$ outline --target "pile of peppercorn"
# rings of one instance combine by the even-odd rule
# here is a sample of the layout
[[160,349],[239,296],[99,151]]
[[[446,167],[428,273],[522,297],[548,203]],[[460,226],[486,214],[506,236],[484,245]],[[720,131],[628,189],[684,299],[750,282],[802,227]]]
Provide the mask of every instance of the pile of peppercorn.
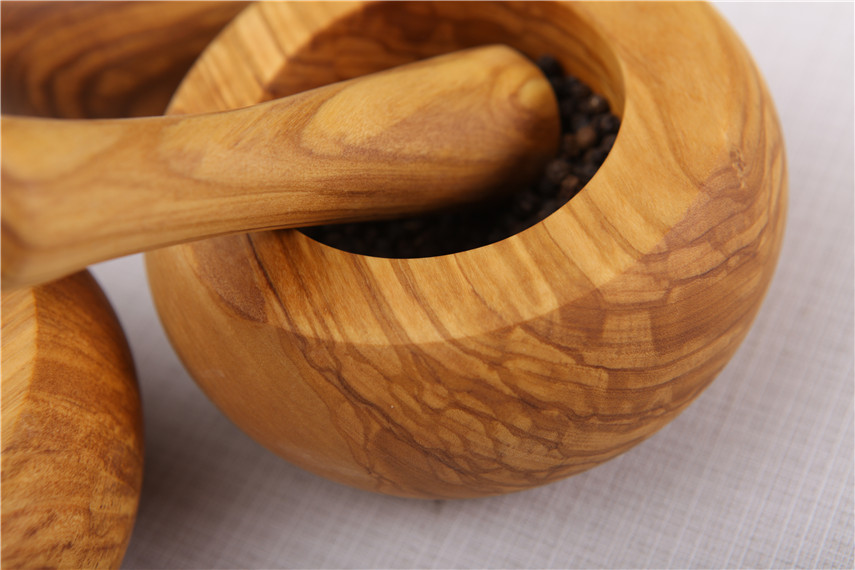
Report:
[[431,257],[459,252],[496,242],[522,231],[549,216],[579,192],[601,166],[613,144],[620,125],[619,119],[610,112],[608,102],[576,78],[565,73],[558,61],[550,56],[541,56],[536,63],[548,78],[556,94],[560,109],[562,137],[559,155],[547,164],[539,181],[499,199],[462,210],[422,215],[395,220],[318,226],[302,229],[303,233],[324,244],[353,253],[379,257],[400,258]]

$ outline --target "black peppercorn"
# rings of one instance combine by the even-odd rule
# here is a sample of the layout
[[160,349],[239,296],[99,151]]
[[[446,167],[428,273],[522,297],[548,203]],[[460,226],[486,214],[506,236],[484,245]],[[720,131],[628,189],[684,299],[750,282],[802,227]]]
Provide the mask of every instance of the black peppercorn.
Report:
[[597,116],[592,122],[592,123],[600,134],[612,134],[617,133],[620,123],[619,119],[610,113],[604,113]]
[[547,78],[562,78],[564,74],[563,68],[556,58],[550,55],[542,55],[534,62]]
[[570,163],[561,158],[556,158],[549,162],[546,167],[544,174],[544,177],[547,179],[553,184],[557,185],[561,183],[563,179],[571,173],[572,167]]
[[561,183],[558,196],[561,204],[565,203],[574,196],[581,189],[582,185],[581,181],[577,176],[570,174]]
[[597,94],[593,94],[585,99],[582,108],[587,114],[597,114],[607,112],[609,109],[609,105],[605,98]]
[[579,150],[585,150],[593,146],[597,140],[597,132],[592,126],[586,125],[578,130],[575,134],[576,143]]

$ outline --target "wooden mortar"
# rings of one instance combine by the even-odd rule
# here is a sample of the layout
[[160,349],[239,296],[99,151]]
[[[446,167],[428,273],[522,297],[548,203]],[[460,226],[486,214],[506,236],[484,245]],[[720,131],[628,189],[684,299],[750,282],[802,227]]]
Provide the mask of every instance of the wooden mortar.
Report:
[[182,83],[170,107],[170,113],[208,112],[238,107],[445,52],[488,43],[506,43],[531,56],[554,54],[568,70],[606,97],[623,122],[614,147],[601,169],[581,193],[543,222],[502,242],[452,255],[418,259],[383,259],[350,254],[322,245],[294,230],[224,237],[157,251],[146,255],[150,281],[159,314],[177,352],[202,389],[240,427],[271,450],[312,472],[364,489],[408,497],[474,497],[522,490],[581,472],[630,449],[676,417],[720,372],[746,335],[772,277],[783,234],[786,203],[786,166],[781,132],[769,94],[751,58],[729,26],[709,5],[698,3],[442,3],[355,3],[261,3],[246,10],[213,42]]

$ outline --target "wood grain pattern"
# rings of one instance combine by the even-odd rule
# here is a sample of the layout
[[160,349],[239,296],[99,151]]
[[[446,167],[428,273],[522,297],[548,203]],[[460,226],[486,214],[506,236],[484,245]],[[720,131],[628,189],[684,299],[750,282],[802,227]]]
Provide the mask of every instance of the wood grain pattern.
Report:
[[[2,294],[2,498],[2,568],[119,568],[131,534],[141,488],[143,448],[140,402],[132,363],[124,336],[104,295],[89,274],[82,273],[48,285]],[[64,117],[99,117],[160,114],[185,70],[222,25],[246,5],[242,2],[6,2],[0,3],[2,52],[2,112]]]
[[118,568],[131,534],[141,488],[143,455],[142,424],[139,395],[129,349],[107,299],[89,273],[80,273],[49,285],[2,294],[2,568]]
[[246,2],[131,1],[127,2],[101,1],[66,2],[62,1],[4,1],[0,6],[0,32],[3,48],[0,54],[0,97],[4,114],[18,114],[49,117],[78,118],[97,118],[159,115],[163,113],[175,89],[198,55],[228,21],[246,6]]
[[[204,54],[175,95],[170,112],[221,110],[468,46],[504,42],[532,56],[550,53],[606,97],[623,122],[615,144],[602,168],[580,194],[543,222],[502,242],[454,255],[419,259],[380,259],[349,254],[322,245],[294,230],[218,238],[147,254],[150,283],[161,318],[178,353],[200,386],[237,425],[276,453],[311,471],[364,489],[410,497],[472,497],[522,490],[583,471],[623,452],[647,438],[684,410],[724,367],[748,331],[772,277],[783,234],[786,205],[786,162],[780,128],[769,94],[744,46],[712,7],[702,3],[416,2],[408,3],[262,4],[245,11]],[[258,81],[247,87],[247,61]]]
[[474,202],[532,181],[558,150],[560,122],[556,99],[547,79],[530,60],[506,46],[491,46],[457,52],[234,111],[208,114],[121,120],[55,120],[2,117],[2,281],[4,289],[32,285],[59,277],[105,259],[201,238],[246,231],[379,219]]

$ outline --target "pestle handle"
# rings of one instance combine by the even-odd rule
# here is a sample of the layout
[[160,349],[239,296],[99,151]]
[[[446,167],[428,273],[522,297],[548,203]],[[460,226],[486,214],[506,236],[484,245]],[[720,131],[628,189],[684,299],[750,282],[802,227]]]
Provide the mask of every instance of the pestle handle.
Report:
[[446,55],[233,111],[213,114],[89,121],[2,117],[2,285],[5,290],[51,280],[106,259],[187,241],[231,233],[393,217],[475,201],[493,192],[528,181],[556,151],[559,137],[558,107],[548,81],[528,59],[506,46],[489,46]]

